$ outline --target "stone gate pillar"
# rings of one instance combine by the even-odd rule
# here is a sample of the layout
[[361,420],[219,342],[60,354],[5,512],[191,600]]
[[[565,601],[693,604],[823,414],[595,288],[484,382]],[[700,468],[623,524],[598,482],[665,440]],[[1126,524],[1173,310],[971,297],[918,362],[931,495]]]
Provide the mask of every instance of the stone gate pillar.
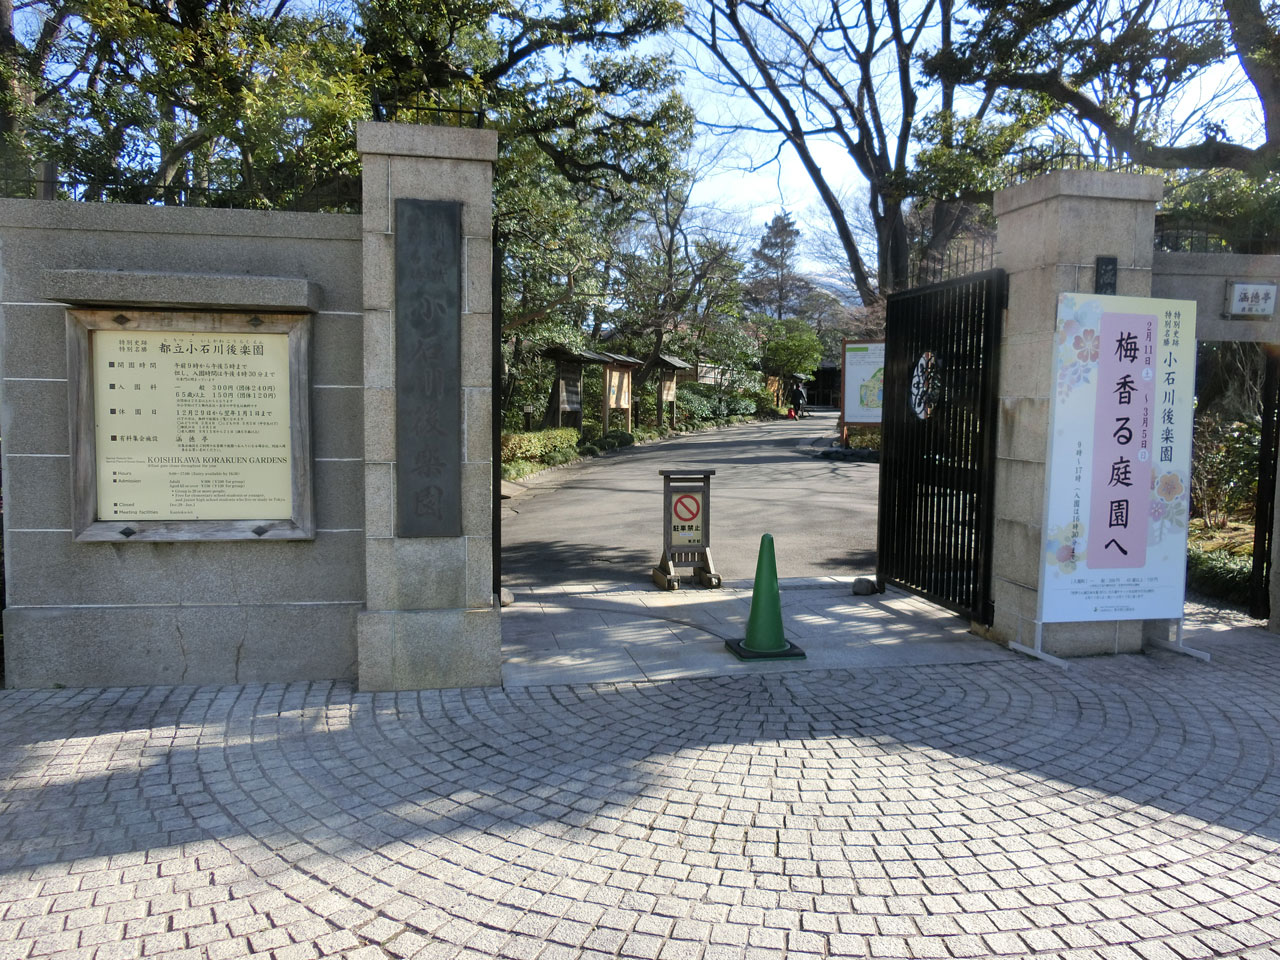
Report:
[[[1155,206],[1164,190],[1159,176],[1081,171],[1058,171],[995,194],[994,210],[998,219],[997,263],[1009,277],[1008,309],[1001,348],[993,568],[994,621],[991,631],[997,640],[1035,648],[1050,409],[1055,385],[1051,376],[1059,292],[1102,292],[1141,297],[1151,296]],[[1121,620],[1080,623],[1044,623],[1040,650],[1056,657],[1140,651],[1145,625],[1155,632],[1164,621]],[[1095,268],[1100,257],[1116,258],[1115,289],[1096,288]]]
[[365,554],[366,608],[358,620],[358,678],[361,691],[499,685],[501,657],[500,613],[492,580],[492,365],[491,360],[492,168],[498,152],[496,131],[366,122],[358,127],[357,142],[363,165]]

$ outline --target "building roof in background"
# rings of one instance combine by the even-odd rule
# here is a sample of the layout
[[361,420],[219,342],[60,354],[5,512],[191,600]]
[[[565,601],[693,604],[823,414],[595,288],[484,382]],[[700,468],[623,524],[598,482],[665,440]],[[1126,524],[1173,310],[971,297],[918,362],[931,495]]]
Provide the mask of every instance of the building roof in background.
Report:
[[[607,364],[621,366],[639,367],[643,365],[643,360],[623,354],[604,351],[594,351],[583,348],[575,350],[559,344],[546,347],[541,350],[541,356],[562,362],[586,364]],[[692,365],[671,354],[659,354],[657,365],[672,370],[691,369]]]

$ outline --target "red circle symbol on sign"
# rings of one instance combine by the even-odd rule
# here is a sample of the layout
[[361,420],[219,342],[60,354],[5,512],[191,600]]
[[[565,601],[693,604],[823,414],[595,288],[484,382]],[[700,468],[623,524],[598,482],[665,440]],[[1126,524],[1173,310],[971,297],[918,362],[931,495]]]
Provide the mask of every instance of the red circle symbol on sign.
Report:
[[701,506],[698,498],[692,495],[685,494],[678,497],[673,501],[672,512],[676,519],[682,522],[690,522],[698,517]]

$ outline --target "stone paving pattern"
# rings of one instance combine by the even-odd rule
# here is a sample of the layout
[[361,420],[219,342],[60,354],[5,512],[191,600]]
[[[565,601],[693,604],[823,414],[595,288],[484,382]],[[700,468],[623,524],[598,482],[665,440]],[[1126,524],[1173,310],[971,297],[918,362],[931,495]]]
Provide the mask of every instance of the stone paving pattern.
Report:
[[1069,670],[1023,658],[984,663],[739,675],[654,682],[366,695],[338,683],[197,688],[13,691],[0,693],[0,957],[152,958],[535,958],[624,957],[664,960],[836,957],[1038,957],[1107,958],[1280,957],[1280,769],[1280,646],[1262,630],[1240,627],[1203,636],[1212,664],[1169,653],[1076,662]]
[[852,596],[853,577],[784,578],[779,590],[784,636],[805,650],[806,660],[742,663],[725,648],[725,639],[744,639],[755,586],[751,581],[727,581],[720,589],[684,588],[669,592],[651,588],[640,590],[600,583],[569,584],[516,591],[514,604],[503,612],[503,683],[506,687],[591,682],[622,682],[819,669],[849,669],[1010,659],[1018,655],[970,633],[968,621],[891,586],[882,594]]

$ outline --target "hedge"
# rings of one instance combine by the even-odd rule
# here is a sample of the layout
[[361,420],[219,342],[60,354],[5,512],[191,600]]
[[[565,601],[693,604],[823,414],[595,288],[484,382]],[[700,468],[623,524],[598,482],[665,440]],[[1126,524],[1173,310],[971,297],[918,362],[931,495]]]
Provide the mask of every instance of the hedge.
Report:
[[503,434],[501,438],[501,458],[503,462],[526,460],[552,465],[566,462],[577,455],[578,433],[574,428],[557,428],[535,432]]

